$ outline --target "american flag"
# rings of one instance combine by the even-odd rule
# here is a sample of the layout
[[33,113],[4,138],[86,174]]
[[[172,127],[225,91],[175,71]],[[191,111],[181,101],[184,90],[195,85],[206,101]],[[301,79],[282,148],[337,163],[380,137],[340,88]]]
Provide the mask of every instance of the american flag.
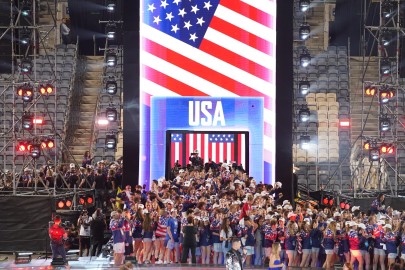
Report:
[[203,159],[205,164],[210,159],[217,163],[227,161],[228,163],[232,161],[238,164],[243,164],[246,168],[246,145],[247,135],[243,133],[235,133],[231,134],[227,133],[185,133],[183,138],[183,134],[175,133],[171,133],[171,147],[170,151],[171,163],[171,167],[178,160],[181,165],[184,166],[189,163],[188,156],[189,158],[191,152],[198,150],[199,156]]
[[[141,52],[140,56],[141,74],[141,93],[142,103],[150,107],[150,96],[202,96],[225,97],[262,97],[264,101],[264,150],[263,154],[265,165],[264,174],[268,173],[274,158],[275,88],[275,55],[276,33],[276,0],[143,0],[141,7]],[[147,115],[142,119],[148,119]]]

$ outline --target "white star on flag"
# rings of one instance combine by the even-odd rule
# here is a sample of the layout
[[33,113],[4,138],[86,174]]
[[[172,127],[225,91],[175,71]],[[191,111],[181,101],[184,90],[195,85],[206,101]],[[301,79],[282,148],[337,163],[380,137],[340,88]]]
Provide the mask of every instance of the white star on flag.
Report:
[[196,14],[198,10],[199,12],[199,10],[196,4],[195,6],[194,6],[192,6],[191,12],[194,12]]
[[177,5],[182,1],[180,0],[174,0],[173,3]]
[[153,13],[156,8],[155,9],[154,4],[150,4],[152,5],[148,5],[148,11],[151,11]]
[[205,24],[205,21],[203,19],[203,17],[199,18],[197,18],[197,25],[198,23],[201,27],[204,22]]
[[179,14],[177,15],[184,17],[185,13],[186,15],[187,13],[184,8],[180,10],[179,8]]
[[162,20],[159,18],[159,16],[155,17],[154,16],[154,21],[153,22],[157,24],[160,24],[158,23]]
[[209,8],[213,6],[210,4],[210,1],[206,2],[204,2],[204,8],[206,8],[207,10],[211,9]]
[[195,41],[198,37],[197,38],[196,33],[192,34],[190,34],[190,40],[193,40],[195,43]]
[[184,28],[188,28],[186,29],[190,30],[188,29],[193,26],[191,24],[190,21],[186,22],[185,23]]
[[172,18],[173,20],[174,16],[173,17],[172,12],[168,13],[166,13],[166,18],[165,19],[169,20],[170,22]]
[[176,23],[176,25],[172,25],[172,27],[171,31],[173,31],[174,33],[178,33],[177,32],[179,29],[177,25]]

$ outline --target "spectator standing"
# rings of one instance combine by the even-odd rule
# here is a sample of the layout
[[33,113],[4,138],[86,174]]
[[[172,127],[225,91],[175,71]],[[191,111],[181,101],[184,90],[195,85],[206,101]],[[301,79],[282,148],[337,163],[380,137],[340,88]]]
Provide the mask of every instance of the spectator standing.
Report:
[[176,208],[172,208],[170,217],[167,222],[167,229],[165,243],[166,249],[165,260],[165,264],[171,263],[170,262],[170,255],[174,248],[175,252],[175,262],[178,262],[179,252],[179,243],[178,226],[179,226],[177,218],[177,210]]
[[67,18],[63,18],[62,21],[62,23],[60,25],[60,31],[62,39],[62,43],[65,45],[69,44],[70,42],[70,29],[67,25]]
[[96,193],[96,207],[101,208],[103,208],[103,205],[106,187],[106,178],[104,174],[103,176],[102,169],[98,168],[96,172],[92,188],[95,189]]
[[82,167],[85,168],[86,168],[91,165],[93,158],[93,156],[92,158],[89,151],[85,151],[82,162]]
[[88,214],[87,210],[83,210],[78,220],[77,225],[79,228],[79,257],[83,256],[83,251],[86,250],[86,256],[89,256],[90,246],[90,237],[91,233],[90,226],[92,219]]
[[50,244],[52,252],[52,259],[56,259],[59,256],[61,256],[66,265],[67,264],[65,248],[64,247],[64,240],[66,240],[68,236],[64,229],[60,226],[61,222],[61,219],[59,215],[56,215],[53,221],[54,223],[49,229]]
[[187,224],[182,228],[183,235],[182,252],[181,263],[186,263],[189,252],[190,250],[191,252],[191,261],[194,265],[196,262],[196,240],[197,228],[194,226],[193,221],[193,217],[194,216],[191,215],[187,216]]
[[235,237],[231,239],[232,245],[231,249],[227,252],[226,257],[226,269],[229,270],[243,270],[243,264],[246,258],[246,251],[244,248],[243,252],[243,256],[240,252],[241,244],[240,238]]
[[93,213],[92,218],[92,220],[90,224],[91,240],[91,256],[97,256],[101,253],[101,249],[103,244],[104,238],[104,230],[106,226],[106,221],[101,209],[99,208]]
[[123,230],[124,223],[124,219],[121,216],[122,211],[119,208],[117,211],[113,211],[111,214],[110,228],[112,232],[114,247],[113,245],[114,257],[114,262],[115,266],[119,266],[123,263],[124,259],[125,245],[125,236]]

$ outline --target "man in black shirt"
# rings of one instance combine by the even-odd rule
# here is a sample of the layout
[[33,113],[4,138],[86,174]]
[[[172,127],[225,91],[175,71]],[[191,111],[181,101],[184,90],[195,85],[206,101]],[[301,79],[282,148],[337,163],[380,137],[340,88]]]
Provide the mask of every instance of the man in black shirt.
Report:
[[93,218],[90,224],[91,236],[91,256],[97,256],[101,253],[101,249],[103,244],[104,238],[104,230],[106,226],[106,221],[101,209],[99,207],[93,214]]
[[106,184],[106,180],[107,180],[105,175],[103,175],[101,168],[97,169],[94,179],[94,182],[92,188],[95,189],[96,193],[96,207],[101,208],[103,207],[103,199],[105,194]]

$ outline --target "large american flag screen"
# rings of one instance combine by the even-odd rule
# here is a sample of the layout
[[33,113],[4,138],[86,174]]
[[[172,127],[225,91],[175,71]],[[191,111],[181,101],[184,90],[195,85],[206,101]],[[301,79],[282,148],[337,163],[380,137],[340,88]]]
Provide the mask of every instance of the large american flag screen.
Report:
[[275,56],[276,34],[276,0],[141,0],[140,59],[141,77],[140,81],[141,117],[140,182],[145,184],[157,176],[150,173],[150,168],[155,166],[154,161],[150,159],[151,137],[151,96],[169,97],[187,96],[194,97],[257,97],[263,99],[263,123],[256,123],[263,126],[263,175],[254,176],[268,183],[274,182],[275,132]]

